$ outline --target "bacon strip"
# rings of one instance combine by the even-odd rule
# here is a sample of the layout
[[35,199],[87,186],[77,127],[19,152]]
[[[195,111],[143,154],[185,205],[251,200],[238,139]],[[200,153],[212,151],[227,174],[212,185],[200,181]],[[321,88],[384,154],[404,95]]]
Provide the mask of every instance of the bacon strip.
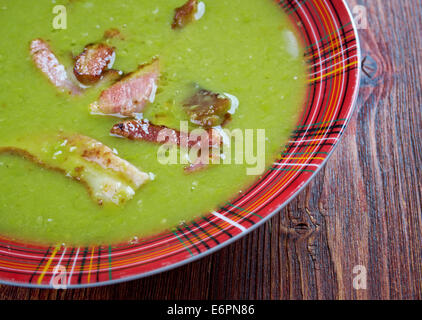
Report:
[[30,47],[30,53],[35,64],[40,71],[46,75],[50,82],[60,90],[69,92],[72,94],[80,94],[82,90],[69,80],[65,67],[59,62],[56,56],[55,56],[47,42],[41,39],[36,39],[31,42]]
[[62,134],[52,136],[44,136],[22,141],[18,141],[13,147],[8,147],[0,148],[0,152],[10,152],[22,155],[35,162],[51,169],[55,169],[78,181],[82,182],[87,187],[92,198],[96,200],[98,204],[111,203],[119,205],[133,198],[135,191],[149,179],[149,175],[141,171],[126,161],[114,154],[112,150],[100,142],[88,137],[77,134],[66,135]]
[[231,106],[231,102],[230,99],[223,95],[206,90],[200,89],[191,97],[184,102],[184,107],[186,112],[190,117],[191,122],[205,128],[209,128],[222,125],[231,118],[228,112]]
[[103,76],[106,71],[111,69],[114,63],[115,57],[115,50],[111,47],[101,43],[99,44],[91,44],[86,46],[83,51],[76,59],[74,70],[74,74],[78,80],[85,85],[91,85],[101,80]]
[[128,75],[112,86],[101,93],[99,100],[91,104],[91,112],[96,113],[125,116],[132,116],[143,111],[146,105],[154,101],[160,74],[159,60],[155,59],[149,64],[140,66],[138,70]]
[[183,28],[188,24],[195,20],[195,16],[198,11],[198,7],[199,3],[198,0],[188,0],[184,5],[180,7],[175,9],[175,13],[174,18],[172,25],[172,29],[179,29]]
[[[123,122],[119,123],[113,126],[110,132],[113,136],[114,135],[127,138],[131,140],[137,140],[163,144],[167,143],[171,143],[176,145],[180,145],[180,132],[163,126],[154,125],[149,122],[145,120],[130,120]],[[163,138],[165,133],[166,133],[168,137],[165,141],[160,141],[160,132]]]
[[[142,119],[140,120],[131,120],[122,122],[114,125],[110,132],[113,135],[127,138],[131,140],[145,141],[155,143],[164,144],[168,143],[180,146],[182,145],[181,136],[182,136],[181,132],[164,126],[160,126],[152,124],[148,121]],[[222,143],[220,135],[217,130],[212,129],[207,131],[209,139],[208,138],[209,147],[219,147]],[[187,147],[198,146],[202,140],[200,136],[195,139],[191,139],[187,141]],[[190,135],[186,132],[186,136]]]

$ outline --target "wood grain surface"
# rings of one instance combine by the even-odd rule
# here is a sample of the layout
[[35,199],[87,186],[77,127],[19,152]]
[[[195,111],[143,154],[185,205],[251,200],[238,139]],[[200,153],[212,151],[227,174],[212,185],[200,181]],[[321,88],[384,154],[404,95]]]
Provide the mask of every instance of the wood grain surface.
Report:
[[[421,85],[422,79],[422,0],[348,0],[350,6],[363,5],[367,8],[368,28],[360,31],[364,58],[364,73],[356,112],[337,150],[310,185],[278,215],[254,232],[218,252],[199,261],[153,277],[112,286],[87,289],[62,291],[29,289],[0,286],[0,299],[422,299],[422,121],[421,117],[422,95]],[[354,266],[363,265],[367,271],[367,289],[356,290],[353,285]]]

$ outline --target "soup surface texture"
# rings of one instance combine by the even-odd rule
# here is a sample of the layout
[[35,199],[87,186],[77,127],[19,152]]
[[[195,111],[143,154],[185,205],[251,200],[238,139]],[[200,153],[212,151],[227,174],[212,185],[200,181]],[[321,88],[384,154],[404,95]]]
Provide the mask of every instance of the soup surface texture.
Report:
[[[146,173],[153,173],[155,178],[139,188],[131,201],[119,206],[101,206],[92,199],[83,185],[59,172],[48,169],[18,155],[0,153],[0,235],[19,240],[45,244],[87,245],[126,242],[136,237],[148,236],[190,221],[225,204],[260,176],[246,175],[246,169],[254,166],[246,163],[214,165],[207,169],[189,174],[184,173],[184,164],[162,165],[157,160],[157,151],[160,146],[152,143],[117,138],[110,135],[110,128],[123,119],[110,116],[92,115],[89,108],[104,88],[97,86],[86,89],[82,95],[74,96],[58,91],[35,66],[29,54],[29,43],[36,38],[45,39],[61,62],[68,68],[72,68],[74,57],[80,54],[87,44],[103,41],[104,32],[112,28],[120,30],[122,37],[107,40],[108,44],[116,48],[116,58],[113,69],[128,73],[159,56],[162,73],[155,101],[146,108],[143,116],[155,123],[177,129],[181,120],[188,120],[179,102],[185,87],[193,83],[214,92],[227,93],[239,99],[239,106],[226,129],[253,129],[256,137],[256,129],[265,129],[265,159],[267,167],[273,162],[295,125],[305,95],[306,67],[294,27],[284,12],[272,0],[204,0],[206,11],[202,18],[179,30],[171,29],[175,9],[183,4],[186,0],[128,0],[120,1],[88,0],[56,1],[0,0],[0,30],[7,30],[7,35],[0,40],[0,147],[13,146],[17,140],[36,145],[40,135],[68,132],[91,137],[118,151],[119,156]],[[58,15],[52,11],[57,4],[66,7],[67,29],[53,28],[53,19]]]

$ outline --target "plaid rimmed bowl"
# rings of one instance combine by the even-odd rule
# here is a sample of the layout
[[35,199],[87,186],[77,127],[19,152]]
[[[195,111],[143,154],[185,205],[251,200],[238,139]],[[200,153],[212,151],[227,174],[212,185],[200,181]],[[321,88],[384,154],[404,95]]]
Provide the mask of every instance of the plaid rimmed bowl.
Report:
[[306,59],[309,64],[308,90],[303,113],[290,140],[283,150],[280,157],[258,182],[253,185],[239,197],[220,209],[174,230],[144,239],[133,245],[126,244],[95,247],[45,247],[13,242],[0,237],[0,283],[22,286],[52,288],[55,279],[63,273],[62,279],[68,288],[72,288],[105,285],[149,276],[191,262],[226,246],[258,227],[274,215],[302,190],[328,159],[343,133],[352,114],[359,87],[360,67],[360,50],[357,32],[351,13],[344,1],[338,0],[284,0],[276,1],[295,23],[306,49]]

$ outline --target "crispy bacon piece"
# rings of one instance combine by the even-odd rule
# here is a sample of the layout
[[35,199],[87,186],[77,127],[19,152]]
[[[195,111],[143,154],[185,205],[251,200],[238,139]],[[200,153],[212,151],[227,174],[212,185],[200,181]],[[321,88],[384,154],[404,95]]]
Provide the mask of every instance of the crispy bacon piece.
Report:
[[117,156],[112,150],[100,142],[88,137],[77,134],[59,134],[51,136],[33,137],[29,140],[19,141],[12,147],[0,148],[0,152],[10,152],[20,154],[33,161],[48,168],[55,169],[78,181],[82,182],[88,189],[90,194],[100,205],[106,203],[112,203],[119,205],[133,198],[136,190],[149,179],[149,175],[141,171],[126,161]]
[[101,80],[103,76],[106,71],[111,69],[114,63],[115,57],[115,50],[111,47],[101,43],[99,44],[91,44],[86,46],[83,51],[76,59],[74,70],[74,74],[81,83],[85,85],[91,85]]
[[125,116],[132,116],[143,111],[146,105],[154,101],[160,74],[159,59],[155,59],[149,64],[140,66],[138,70],[128,75],[101,93],[99,100],[91,104],[91,109],[92,113],[96,113]]
[[[113,126],[110,132],[113,136],[114,135],[127,138],[131,140],[137,140],[163,144],[167,143],[171,143],[176,145],[180,145],[180,132],[163,126],[154,125],[147,121],[142,119],[140,120],[131,120],[122,122],[117,124]],[[164,136],[165,132],[168,135],[167,139],[162,141],[159,140],[160,133]]]
[[51,83],[59,89],[63,91],[69,92],[73,94],[81,94],[81,89],[68,79],[68,75],[64,66],[59,62],[57,58],[52,51],[48,43],[41,39],[34,39],[30,45],[30,53],[35,64],[40,71],[44,73]]
[[[131,140],[135,140],[144,141],[162,144],[168,143],[180,146],[182,145],[182,136],[181,132],[164,126],[160,126],[152,124],[148,121],[142,119],[138,120],[130,120],[119,123],[113,126],[110,133],[114,135],[127,138]],[[207,131],[208,135],[208,141],[209,147],[219,147],[222,142],[221,137],[217,130],[213,129]],[[187,147],[199,146],[203,141],[200,136],[191,137],[187,142]],[[190,135],[186,132],[186,136]]]
[[184,105],[185,110],[190,117],[190,121],[195,124],[205,128],[209,128],[221,125],[230,119],[230,115],[228,112],[231,106],[231,102],[230,99],[223,95],[211,92],[211,91],[200,89],[191,97],[185,100]]
[[188,0],[184,5],[180,7],[175,9],[175,13],[174,18],[172,25],[172,29],[180,29],[184,27],[191,22],[195,20],[195,15],[198,11],[198,0]]

